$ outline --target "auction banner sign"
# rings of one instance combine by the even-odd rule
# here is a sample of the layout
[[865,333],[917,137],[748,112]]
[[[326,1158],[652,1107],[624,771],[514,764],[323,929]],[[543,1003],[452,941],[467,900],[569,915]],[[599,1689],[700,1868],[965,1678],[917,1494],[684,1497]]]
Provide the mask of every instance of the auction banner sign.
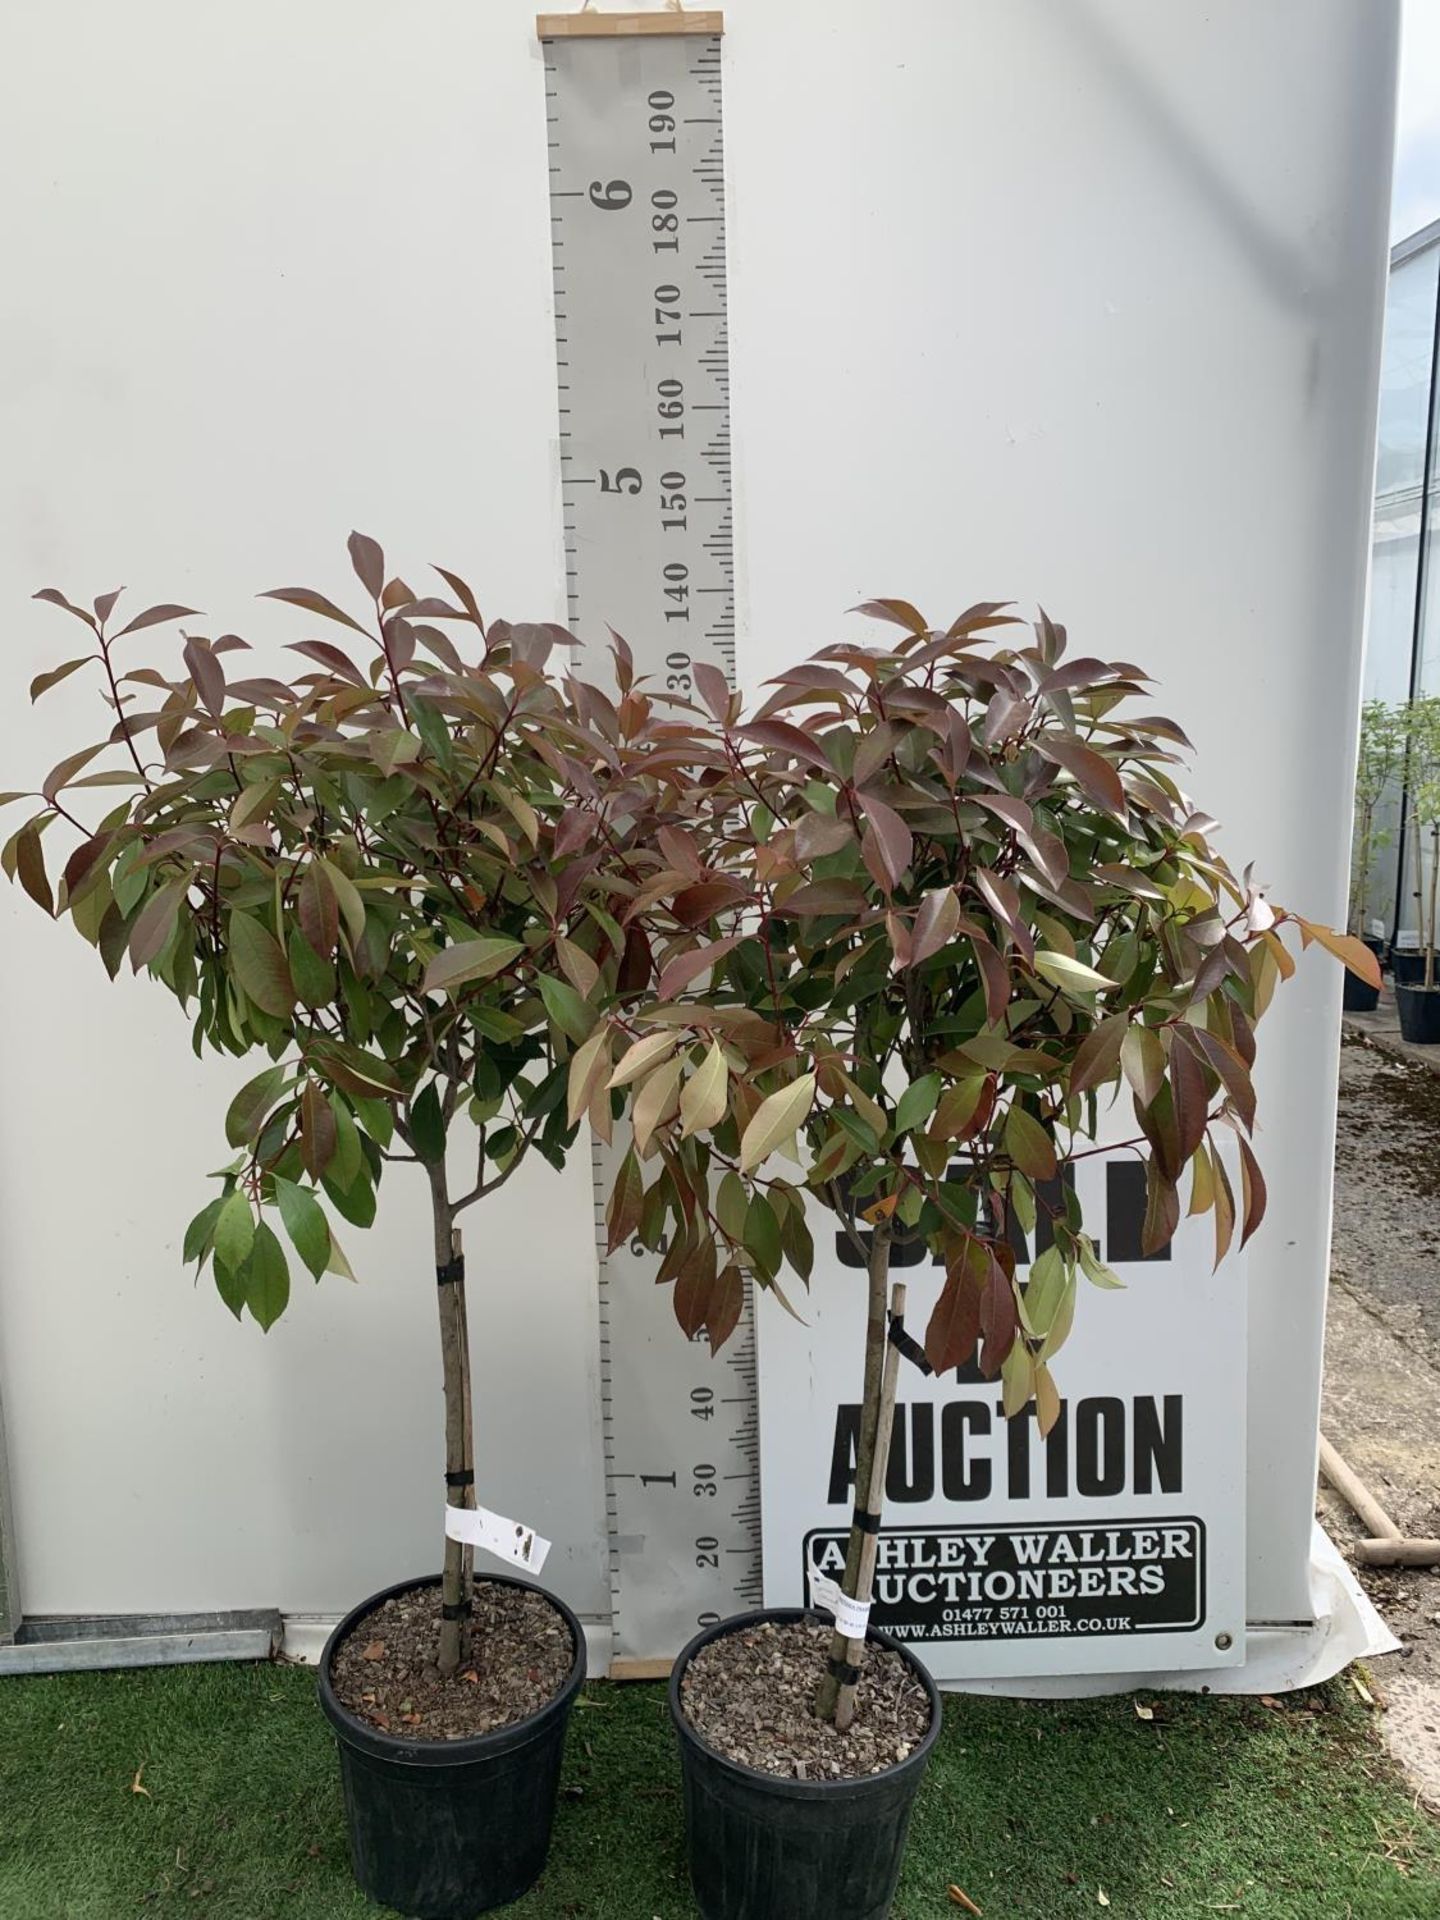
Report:
[[[1167,1251],[1149,1259],[1140,1250],[1145,1176],[1133,1156],[1091,1157],[1069,1169],[1091,1233],[1123,1288],[1098,1289],[1082,1279],[1073,1332],[1053,1364],[1063,1406],[1053,1430],[1042,1439],[1031,1407],[1007,1421],[999,1386],[970,1367],[937,1378],[902,1360],[871,1621],[915,1647],[938,1680],[971,1680],[1066,1674],[1126,1674],[1239,1665],[1245,1656],[1245,1305],[1243,1258],[1230,1257],[1215,1275],[1210,1221],[1186,1221]],[[792,1299],[799,1320],[762,1295],[758,1311],[765,1604],[802,1604],[808,1564],[835,1578],[842,1569],[852,1509],[867,1287],[859,1256],[818,1207],[813,1220],[818,1255],[808,1295]],[[908,1286],[907,1328],[920,1337],[944,1275],[925,1252],[897,1272]],[[1046,1244],[1043,1212],[1038,1244],[1016,1244],[1020,1275]]]

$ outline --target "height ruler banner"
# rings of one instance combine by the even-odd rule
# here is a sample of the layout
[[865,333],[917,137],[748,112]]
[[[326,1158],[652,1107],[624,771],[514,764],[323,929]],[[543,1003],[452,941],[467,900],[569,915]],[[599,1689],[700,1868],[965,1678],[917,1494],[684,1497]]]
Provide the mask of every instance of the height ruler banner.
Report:
[[[1083,1673],[1128,1674],[1236,1666],[1245,1650],[1245,1387],[1243,1259],[1233,1257],[1213,1276],[1210,1222],[1185,1222],[1164,1256],[1141,1257],[1144,1174],[1131,1157],[1094,1157],[1069,1170],[1102,1255],[1126,1284],[1123,1291],[1097,1290],[1082,1279],[1072,1336],[1052,1363],[1063,1400],[1060,1420],[1042,1440],[1031,1408],[1006,1421],[998,1381],[984,1381],[973,1367],[937,1379],[902,1361],[871,1623],[914,1645],[938,1680],[971,1680]],[[842,1569],[852,1506],[866,1300],[866,1274],[829,1214],[814,1210],[817,1257],[801,1324],[762,1306],[759,1345],[765,1604],[801,1604],[807,1563],[832,1576]],[[907,1324],[920,1337],[943,1275],[928,1257],[901,1272],[908,1284]],[[1038,1247],[1014,1234],[1021,1274],[1046,1243],[1043,1224]]]
[[[690,698],[696,662],[715,664],[734,682],[734,604],[720,24],[719,14],[582,14],[539,19],[545,61],[568,621],[584,646],[599,655],[613,629],[625,637],[652,692]],[[616,1156],[596,1147],[595,1214],[599,1257],[600,1357],[615,1671],[669,1659],[698,1627],[760,1601],[758,1449],[752,1304],[717,1362],[703,1343],[688,1345],[675,1322],[670,1290],[653,1284],[658,1260],[636,1242],[606,1258],[603,1208]]]

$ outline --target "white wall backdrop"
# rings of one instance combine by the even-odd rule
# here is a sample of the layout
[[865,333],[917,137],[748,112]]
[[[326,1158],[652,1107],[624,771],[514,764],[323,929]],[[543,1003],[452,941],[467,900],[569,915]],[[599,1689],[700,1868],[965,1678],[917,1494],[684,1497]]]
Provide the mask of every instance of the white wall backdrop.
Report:
[[[829,638],[862,593],[902,593],[938,616],[983,596],[1040,600],[1092,650],[1150,662],[1200,750],[1195,789],[1282,899],[1321,919],[1341,914],[1391,137],[1396,8],[1341,0],[1214,0],[1156,8],[1142,0],[732,0],[726,38],[732,354],[745,678]],[[563,617],[542,74],[529,3],[259,0],[226,14],[169,0],[14,0],[0,96],[0,554],[0,772],[7,787],[37,778],[90,720],[75,681],[29,713],[28,677],[64,655],[64,617],[28,603],[39,585],[185,600],[251,636],[295,637],[286,611],[252,606],[254,590],[299,582],[345,591],[344,533],[360,525],[413,574],[430,557],[468,572],[496,612]],[[307,1287],[265,1340],[180,1271],[179,1236],[222,1149],[222,1100],[244,1071],[194,1063],[173,1004],[133,982],[111,989],[91,951],[6,889],[0,900],[0,1369],[28,1612],[259,1605],[330,1612],[435,1557],[439,1385],[421,1191],[393,1169],[376,1231],[347,1239],[362,1284]],[[592,1616],[605,1610],[587,1167],[535,1169],[468,1218],[483,1499],[553,1537],[556,1585]],[[1273,1211],[1251,1259],[1251,1618],[1304,1618],[1333,1113],[1338,974],[1310,961],[1269,1026],[1262,1109]]]

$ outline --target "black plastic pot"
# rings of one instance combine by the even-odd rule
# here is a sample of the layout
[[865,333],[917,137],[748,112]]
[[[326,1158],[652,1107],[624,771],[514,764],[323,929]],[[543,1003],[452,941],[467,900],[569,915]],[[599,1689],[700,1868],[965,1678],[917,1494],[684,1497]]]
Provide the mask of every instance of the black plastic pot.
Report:
[[1347,969],[1344,973],[1343,988],[1343,1008],[1345,1012],[1369,1012],[1375,1010],[1379,1001],[1379,989],[1365,982]]
[[886,1920],[898,1880],[912,1807],[942,1723],[939,1695],[929,1673],[906,1648],[872,1628],[869,1643],[898,1652],[926,1688],[932,1714],[929,1729],[905,1762],[881,1774],[839,1781],[802,1781],[781,1778],[729,1760],[704,1741],[683,1712],[680,1688],[685,1669],[700,1649],[714,1639],[766,1619],[781,1622],[817,1617],[798,1609],[769,1609],[731,1617],[693,1638],[676,1661],[669,1685],[669,1705],[680,1748],[689,1859],[694,1893],[704,1920]]
[[1440,1044],[1440,985],[1428,989],[1423,986],[1399,984],[1395,990],[1402,1036],[1406,1041],[1421,1044]]
[[1423,951],[1393,948],[1391,954],[1391,969],[1395,985],[1418,985],[1423,983],[1425,968],[1425,956]]
[[[455,1741],[403,1739],[383,1732],[350,1713],[335,1696],[330,1671],[337,1647],[380,1603],[395,1595],[439,1584],[439,1576],[398,1583],[362,1603],[337,1626],[326,1644],[319,1671],[320,1703],[337,1736],[354,1874],[361,1888],[373,1900],[421,1920],[466,1920],[519,1898],[539,1876],[547,1858],[567,1722],[587,1668],[583,1630],[571,1609],[548,1591],[545,1596],[568,1625],[575,1648],[573,1667],[560,1693],[534,1716],[489,1734]],[[491,1574],[484,1584],[519,1586],[527,1584]]]

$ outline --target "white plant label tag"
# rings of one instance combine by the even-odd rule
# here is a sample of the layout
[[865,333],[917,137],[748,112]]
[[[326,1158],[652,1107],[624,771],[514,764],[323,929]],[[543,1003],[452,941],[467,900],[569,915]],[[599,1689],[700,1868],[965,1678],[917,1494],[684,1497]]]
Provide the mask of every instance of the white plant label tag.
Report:
[[530,1528],[478,1506],[472,1509],[458,1508],[447,1504],[444,1510],[444,1524],[447,1537],[484,1550],[499,1558],[537,1575],[543,1568],[551,1543]]
[[821,1572],[812,1562],[808,1567],[810,1598],[812,1607],[829,1612],[834,1616],[837,1628],[848,1640],[863,1640],[867,1632],[871,1608],[870,1601],[861,1602],[845,1594],[837,1582]]

